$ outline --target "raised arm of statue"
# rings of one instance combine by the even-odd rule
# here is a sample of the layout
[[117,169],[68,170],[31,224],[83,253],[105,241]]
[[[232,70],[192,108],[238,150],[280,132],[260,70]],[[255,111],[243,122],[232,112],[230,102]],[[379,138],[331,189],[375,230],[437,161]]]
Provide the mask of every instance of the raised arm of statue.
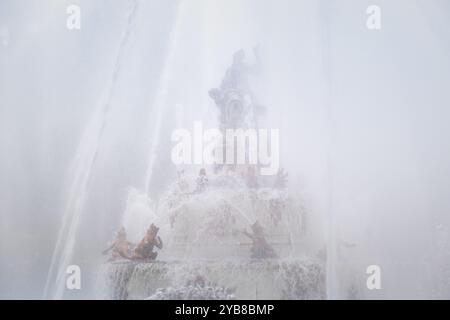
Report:
[[247,65],[246,68],[248,73],[251,74],[258,74],[261,72],[262,66],[262,65],[259,52],[259,45],[257,45],[253,47],[253,51],[255,58],[255,63],[251,65]]
[[252,240],[254,240],[254,236],[245,230],[243,230],[242,233]]
[[108,248],[102,251],[102,255],[103,254],[105,255],[106,254],[115,247],[116,243],[117,242],[113,242]]
[[160,249],[164,248],[163,247],[163,243],[160,237],[158,236],[157,235],[156,242],[155,246]]

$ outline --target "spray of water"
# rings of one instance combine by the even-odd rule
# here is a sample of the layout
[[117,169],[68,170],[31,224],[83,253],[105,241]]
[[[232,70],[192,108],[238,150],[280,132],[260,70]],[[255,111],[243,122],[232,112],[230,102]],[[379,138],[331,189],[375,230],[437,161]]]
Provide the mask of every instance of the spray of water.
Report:
[[160,77],[158,90],[153,104],[156,115],[153,127],[154,129],[152,135],[153,139],[149,155],[148,169],[146,174],[145,187],[146,193],[148,194],[152,179],[155,163],[157,159],[157,155],[163,119],[167,106],[166,104],[168,96],[170,76],[172,75],[173,63],[174,58],[177,51],[177,46],[179,39],[182,24],[185,2],[181,1],[177,8],[177,12],[174,26],[170,34],[169,49],[165,59],[163,69]]
[[75,244],[75,240],[80,222],[83,212],[92,171],[98,152],[100,144],[106,124],[117,82],[123,62],[124,53],[131,31],[138,7],[138,1],[133,1],[127,16],[127,23],[121,37],[110,82],[108,86],[105,100],[95,112],[89,123],[79,144],[73,164],[71,180],[66,207],[57,241],[48,274],[44,291],[44,297],[48,298],[59,299],[63,297],[65,282],[65,271],[73,256]]

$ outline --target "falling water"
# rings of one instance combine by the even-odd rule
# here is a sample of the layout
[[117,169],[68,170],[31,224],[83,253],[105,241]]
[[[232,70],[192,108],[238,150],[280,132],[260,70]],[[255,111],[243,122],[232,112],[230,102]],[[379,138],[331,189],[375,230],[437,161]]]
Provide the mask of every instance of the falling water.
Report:
[[124,59],[124,53],[131,31],[138,7],[138,1],[134,0],[132,4],[127,16],[127,22],[120,41],[110,82],[107,91],[105,101],[95,112],[89,123],[79,144],[73,164],[71,183],[68,192],[68,197],[60,231],[54,251],[44,291],[44,297],[48,298],[59,299],[63,298],[66,268],[70,263],[73,255],[75,244],[75,240],[84,209],[87,194],[93,166],[95,162],[104,130],[107,120],[117,82]]
[[153,141],[150,149],[148,167],[146,175],[145,186],[146,193],[148,194],[152,179],[155,162],[157,159],[158,148],[160,140],[161,129],[164,115],[167,108],[166,102],[168,97],[169,83],[174,63],[174,58],[177,51],[177,46],[182,23],[185,1],[181,1],[178,5],[176,14],[175,23],[170,35],[169,48],[164,63],[159,82],[159,87],[157,91],[154,103],[153,103],[156,114],[153,133],[151,136]]
[[[331,57],[330,30],[330,26],[329,22],[333,4],[327,1],[319,1],[318,14],[319,21],[323,21],[321,30],[322,44],[323,48],[322,53],[323,67],[326,93],[324,99],[324,101],[327,107],[329,128],[328,126],[329,133],[331,133],[331,129],[333,125],[333,111],[331,105],[332,75]],[[335,234],[334,225],[333,221],[335,217],[333,216],[331,208],[332,204],[332,190],[329,190],[328,197],[328,222],[327,253],[327,273],[326,284],[327,298],[332,299],[334,296],[335,266],[335,244],[334,246]],[[333,135],[328,134],[328,140],[327,169],[329,182],[332,182],[332,152],[331,148]]]

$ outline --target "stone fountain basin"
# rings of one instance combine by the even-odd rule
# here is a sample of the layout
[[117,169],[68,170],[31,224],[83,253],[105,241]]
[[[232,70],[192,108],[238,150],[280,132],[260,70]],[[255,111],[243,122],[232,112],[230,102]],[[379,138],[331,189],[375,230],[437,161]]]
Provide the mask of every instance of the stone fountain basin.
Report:
[[116,261],[103,265],[101,273],[105,287],[106,299],[144,299],[153,295],[159,290],[167,288],[185,286],[188,281],[200,276],[208,282],[226,289],[233,293],[234,298],[241,299],[325,299],[325,275],[323,262],[308,258],[297,258],[293,259],[235,260],[221,260],[158,261],[148,262]]

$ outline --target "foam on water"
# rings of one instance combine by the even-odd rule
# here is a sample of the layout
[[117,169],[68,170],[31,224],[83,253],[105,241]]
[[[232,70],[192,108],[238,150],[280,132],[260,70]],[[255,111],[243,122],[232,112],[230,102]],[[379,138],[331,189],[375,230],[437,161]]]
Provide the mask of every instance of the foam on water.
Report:
[[303,257],[295,259],[252,261],[239,261],[235,260],[215,261],[210,260],[183,262],[179,261],[166,262],[138,263],[124,261],[112,263],[104,268],[102,279],[108,284],[103,287],[108,289],[103,292],[104,298],[115,299],[164,299],[171,295],[177,294],[179,299],[188,298],[202,299],[207,297],[221,299],[225,298],[248,299],[325,299],[325,276],[323,264],[317,260]]

